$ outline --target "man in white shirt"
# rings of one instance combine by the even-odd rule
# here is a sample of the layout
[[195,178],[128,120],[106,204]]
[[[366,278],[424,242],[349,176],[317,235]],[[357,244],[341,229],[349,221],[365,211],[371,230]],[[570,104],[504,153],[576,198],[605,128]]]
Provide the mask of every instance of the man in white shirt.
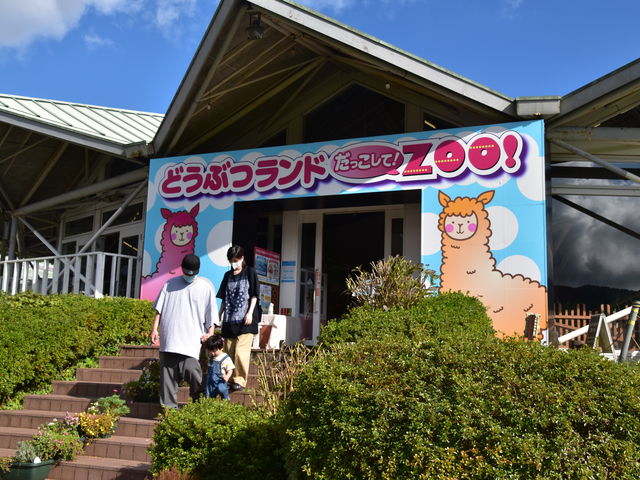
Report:
[[208,279],[198,276],[200,265],[200,258],[190,253],[184,257],[181,264],[183,275],[168,280],[160,292],[154,306],[157,312],[150,337],[152,344],[160,346],[160,403],[167,408],[178,408],[177,395],[179,382],[185,380],[189,385],[191,398],[195,400],[199,394],[202,380],[202,372],[199,360],[201,347],[201,343],[213,334],[214,324],[218,324],[218,312],[214,286]]

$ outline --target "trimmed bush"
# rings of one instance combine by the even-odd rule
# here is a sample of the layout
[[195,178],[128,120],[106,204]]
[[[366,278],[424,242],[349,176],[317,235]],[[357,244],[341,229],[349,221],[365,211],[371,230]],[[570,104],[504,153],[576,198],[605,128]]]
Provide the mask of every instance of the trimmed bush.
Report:
[[280,480],[285,477],[280,451],[278,428],[275,417],[264,415],[240,405],[217,399],[202,399],[177,410],[167,410],[166,415],[154,430],[153,443],[149,450],[152,460],[152,472],[157,474],[161,471],[174,469],[182,473],[194,473],[198,478],[207,479]]
[[320,345],[326,346],[338,343],[350,343],[367,337],[378,338],[385,336],[396,338],[417,339],[428,338],[434,335],[452,337],[463,335],[485,337],[494,335],[491,319],[487,316],[485,307],[479,300],[457,293],[443,293],[435,297],[424,298],[410,308],[393,308],[387,311],[366,305],[351,310],[341,319],[330,322],[322,328],[319,340]]
[[48,384],[65,369],[74,365],[81,359],[116,353],[122,343],[146,343],[155,313],[150,302],[126,298],[113,298],[95,299],[80,295],[42,295],[31,293],[15,295],[0,294],[0,372],[0,405],[20,391],[33,390]]
[[[640,372],[636,366],[611,363],[588,349],[566,352],[511,339],[505,341],[484,335],[470,335],[468,330],[452,336],[433,324],[420,335],[402,336],[413,323],[396,311],[376,318],[377,327],[386,333],[380,337],[360,333],[353,344],[334,342],[330,350],[313,361],[301,375],[283,413],[288,434],[286,462],[290,479],[514,479],[640,479]],[[395,326],[399,318],[406,320],[393,338],[391,325],[384,326],[385,318]],[[456,311],[450,311],[456,325]]]

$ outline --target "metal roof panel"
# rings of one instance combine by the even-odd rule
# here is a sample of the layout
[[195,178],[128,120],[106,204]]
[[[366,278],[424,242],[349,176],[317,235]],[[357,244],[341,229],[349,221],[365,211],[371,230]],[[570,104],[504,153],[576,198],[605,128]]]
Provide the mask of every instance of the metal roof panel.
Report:
[[75,103],[3,94],[0,94],[0,112],[6,113],[71,131],[77,134],[94,137],[121,145],[136,144],[142,142],[151,143],[164,116],[159,114]]

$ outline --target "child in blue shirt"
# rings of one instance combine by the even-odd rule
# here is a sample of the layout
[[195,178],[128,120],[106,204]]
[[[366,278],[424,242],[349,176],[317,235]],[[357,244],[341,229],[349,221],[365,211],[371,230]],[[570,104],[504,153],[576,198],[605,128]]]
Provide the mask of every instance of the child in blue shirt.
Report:
[[208,398],[214,398],[219,396],[227,400],[229,399],[228,381],[232,374],[235,367],[230,357],[222,351],[224,343],[223,338],[219,335],[213,335],[206,340],[205,347],[209,355],[209,359],[207,377],[205,388],[205,396]]

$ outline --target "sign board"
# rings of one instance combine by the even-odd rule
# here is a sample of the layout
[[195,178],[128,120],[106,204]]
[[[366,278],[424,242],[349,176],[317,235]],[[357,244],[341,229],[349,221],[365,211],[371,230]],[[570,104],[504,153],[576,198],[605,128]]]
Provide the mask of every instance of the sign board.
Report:
[[[166,280],[178,274],[183,254],[195,252],[201,259],[201,275],[206,276],[217,286],[228,267],[226,252],[232,241],[235,202],[288,199],[412,190],[420,190],[420,261],[440,274],[439,291],[464,291],[483,300],[496,330],[508,334],[522,334],[528,314],[540,314],[540,327],[545,330],[547,321],[547,265],[545,193],[544,123],[538,120],[512,123],[351,139],[154,159],[150,163],[141,297],[153,300]],[[282,262],[281,282],[298,282],[296,264]]]

